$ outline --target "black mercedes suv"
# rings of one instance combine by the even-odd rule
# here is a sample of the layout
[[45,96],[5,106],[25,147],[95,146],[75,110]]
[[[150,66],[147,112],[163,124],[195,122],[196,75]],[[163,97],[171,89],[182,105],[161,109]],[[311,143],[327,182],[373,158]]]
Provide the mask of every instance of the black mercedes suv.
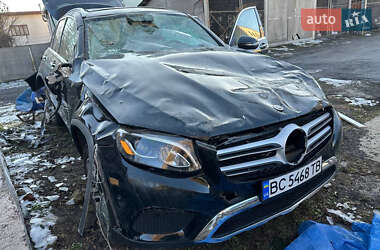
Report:
[[86,0],[77,4],[64,4],[66,1],[48,0],[45,4],[56,27],[50,46],[43,55],[42,62],[35,80],[37,85],[46,86],[49,98],[57,110],[57,116],[67,126],[88,170],[87,198],[94,197],[97,213],[105,236],[110,242],[134,244],[140,246],[175,246],[200,243],[215,243],[227,240],[239,233],[255,228],[276,217],[288,213],[314,194],[333,177],[337,162],[335,155],[341,136],[341,122],[316,81],[308,74],[296,66],[252,52],[259,44],[251,37],[240,37],[237,49],[226,45],[212,32],[193,17],[173,11],[139,8],[105,8],[107,4],[88,4]]

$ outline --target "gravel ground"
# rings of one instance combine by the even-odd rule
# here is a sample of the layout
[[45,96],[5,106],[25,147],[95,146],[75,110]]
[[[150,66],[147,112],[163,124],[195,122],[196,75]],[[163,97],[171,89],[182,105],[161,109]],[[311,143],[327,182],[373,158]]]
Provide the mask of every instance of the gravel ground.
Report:
[[[205,245],[195,246],[190,249],[282,249],[297,237],[297,227],[306,219],[328,224],[327,217],[331,217],[336,224],[350,226],[346,218],[370,223],[374,209],[380,209],[380,163],[377,157],[379,152],[374,145],[378,145],[380,134],[376,132],[380,114],[380,82],[369,81],[360,79],[352,79],[343,85],[321,82],[322,87],[337,110],[355,119],[368,125],[369,129],[357,129],[344,122],[344,138],[338,155],[340,162],[337,174],[333,181],[311,199],[303,203],[292,213],[277,218],[257,229],[244,233],[218,245]],[[50,125],[47,130],[46,140],[41,142],[38,138],[39,131],[37,126],[22,124],[13,119],[14,110],[1,113],[0,106],[0,119],[11,121],[0,126],[0,143],[6,156],[14,183],[24,210],[25,220],[32,240],[37,247],[46,248],[48,244],[54,249],[106,249],[106,244],[97,225],[93,210],[90,211],[90,218],[85,236],[81,238],[77,232],[85,184],[83,165],[68,133],[65,129]],[[308,49],[312,52],[314,47],[320,49],[319,45],[313,45],[309,48],[290,46],[293,55],[297,55],[297,51]],[[329,213],[326,209],[332,209],[345,214],[345,218]],[[317,79],[324,77],[322,72],[314,69]],[[277,57],[289,52],[284,49],[276,52]],[[326,77],[337,80],[341,79],[329,73]]]

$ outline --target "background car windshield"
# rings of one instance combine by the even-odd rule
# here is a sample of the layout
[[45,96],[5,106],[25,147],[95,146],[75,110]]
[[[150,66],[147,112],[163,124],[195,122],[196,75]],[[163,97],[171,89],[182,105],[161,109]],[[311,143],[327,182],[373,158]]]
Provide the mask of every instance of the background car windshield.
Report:
[[89,58],[93,59],[102,58],[112,55],[131,52],[132,53],[155,52],[165,50],[178,50],[204,48],[211,48],[220,46],[215,39],[208,34],[209,33],[193,20],[185,15],[158,13],[140,13],[136,14],[129,14],[124,16],[120,16],[92,19],[88,21],[86,26],[88,37]]

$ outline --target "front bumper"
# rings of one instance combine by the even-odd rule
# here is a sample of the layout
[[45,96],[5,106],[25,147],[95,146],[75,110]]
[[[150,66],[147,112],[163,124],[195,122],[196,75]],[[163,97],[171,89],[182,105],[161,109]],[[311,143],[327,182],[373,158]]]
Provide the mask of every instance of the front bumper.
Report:
[[[202,173],[196,176],[171,176],[153,169],[132,164],[121,157],[112,137],[107,137],[98,141],[99,168],[104,172],[106,183],[110,191],[108,209],[105,214],[110,214],[106,231],[111,242],[140,247],[173,247],[184,246],[201,243],[215,243],[227,240],[235,235],[259,226],[278,216],[288,213],[296,208],[299,204],[313,195],[335,175],[337,161],[335,155],[341,139],[342,126],[338,116],[334,113],[334,133],[325,146],[321,147],[315,155],[305,160],[302,166],[322,156],[323,163],[323,171],[312,179],[286,192],[267,200],[262,200],[262,187],[261,182],[265,179],[257,179],[241,182],[232,180],[222,172],[218,166],[215,148],[202,143],[197,143],[197,151],[203,167]],[[278,173],[272,179],[295,169],[291,168]]]
[[[256,196],[238,203],[225,209],[217,214],[206,226],[195,239],[195,242],[200,243],[218,243],[229,239],[233,236],[260,226],[273,219],[279,216],[284,215],[292,211],[300,205],[304,201],[308,199],[318,192],[320,189],[332,179],[335,173],[335,169],[337,162],[337,157],[333,157],[323,162],[323,171],[321,175],[298,187],[295,189],[303,189],[305,185],[311,185],[317,188],[312,189],[305,196],[301,196],[293,202],[287,199],[290,202],[283,208],[278,208],[279,211],[273,210],[268,212],[268,214],[272,213],[273,214],[261,218],[256,216],[257,219],[252,221],[245,221],[246,225],[242,225],[221,236],[214,236],[225,223],[236,216],[245,212],[251,213],[251,219],[254,218],[255,209],[260,211],[260,205],[262,210],[266,210],[268,203],[260,201],[260,197]],[[282,199],[289,198],[283,195]],[[312,185],[312,181],[316,184]],[[316,180],[318,178],[321,180]]]
[[[228,187],[227,183],[216,184],[204,177],[184,178],[186,179],[171,178],[155,174],[131,165],[124,169],[123,177],[109,171],[111,168],[103,169],[107,177],[119,178],[118,186],[110,185],[111,194],[115,209],[114,216],[119,223],[110,227],[110,240],[115,243],[141,247],[169,247],[186,246],[201,243],[218,243],[229,239],[235,235],[257,227],[276,217],[289,213],[296,208],[299,204],[313,195],[334,177],[337,162],[336,157],[331,157],[327,160],[324,160],[322,173],[310,180],[285,193],[273,198],[263,201],[260,196],[261,192],[256,186],[243,185],[242,189],[250,189],[246,192],[252,194],[237,202],[230,202],[230,205],[218,195],[218,189],[237,189],[233,187]],[[108,167],[110,160],[103,158],[101,162],[108,162]],[[142,213],[147,219],[140,219]]]

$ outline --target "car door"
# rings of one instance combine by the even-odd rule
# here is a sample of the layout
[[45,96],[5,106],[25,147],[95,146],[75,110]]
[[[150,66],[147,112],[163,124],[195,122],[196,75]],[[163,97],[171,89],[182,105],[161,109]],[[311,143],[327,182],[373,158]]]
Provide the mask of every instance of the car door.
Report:
[[[68,17],[65,24],[62,34],[61,42],[60,47],[58,52],[57,61],[58,65],[66,64],[72,66],[75,58],[76,51],[78,44],[78,33],[77,26],[75,21],[73,17]],[[67,78],[64,78],[61,89],[62,103],[61,108],[59,112],[60,116],[67,125],[71,118],[71,113],[72,105],[78,97],[78,89],[75,85],[79,84],[72,81],[72,77],[71,76]]]
[[259,47],[258,52],[264,50],[268,48],[268,43],[266,37],[265,39],[264,30],[256,7],[250,7],[241,11],[236,21],[235,26],[233,30],[229,44],[230,46],[237,47],[239,39],[243,36],[247,36],[255,38],[259,43]]
[[48,75],[51,75],[54,70],[53,66],[55,66],[57,59],[56,60],[56,55],[59,50],[61,39],[62,34],[66,19],[62,20],[58,23],[57,28],[52,38],[50,45],[44,53],[42,57],[42,58],[39,70],[40,73],[45,80]]

